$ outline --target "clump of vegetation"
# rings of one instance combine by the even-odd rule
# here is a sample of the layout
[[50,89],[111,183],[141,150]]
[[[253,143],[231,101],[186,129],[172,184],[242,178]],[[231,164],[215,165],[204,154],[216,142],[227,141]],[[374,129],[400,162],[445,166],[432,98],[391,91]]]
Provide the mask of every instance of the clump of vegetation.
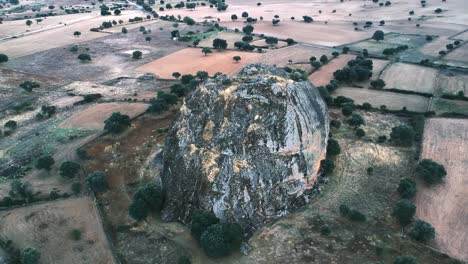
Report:
[[342,216],[346,217],[352,221],[363,222],[367,220],[366,216],[360,212],[354,209],[350,209],[349,207],[345,205],[341,205],[339,208],[339,211]]
[[423,159],[418,165],[416,169],[416,173],[428,184],[433,184],[441,182],[445,177],[446,177],[447,173],[443,165],[440,164],[430,159]]
[[80,164],[77,163],[72,161],[66,161],[62,163],[60,167],[60,175],[67,178],[71,178],[75,177],[78,172],[79,172],[81,168]]
[[75,229],[77,228],[70,230],[70,235],[71,239],[77,241],[81,239],[82,233],[80,229]]
[[208,256],[215,257],[220,257],[229,254],[231,251],[239,249],[243,234],[242,228],[238,224],[232,223],[219,223],[219,220],[213,213],[199,210],[194,212],[191,223],[191,232],[193,237],[199,241],[205,252]]
[[29,247],[28,247],[21,252],[21,263],[24,264],[38,264],[40,259],[41,254],[40,253],[37,249]]
[[399,201],[398,201],[394,209],[393,213],[398,219],[401,225],[408,225],[412,220],[416,211],[416,207],[412,201],[407,199],[403,199]]
[[366,124],[364,119],[360,114],[356,113],[353,114],[352,114],[351,118],[347,120],[348,124],[356,129],[362,125]]
[[115,134],[119,133],[123,131],[127,128],[131,126],[130,119],[128,115],[124,115],[119,112],[114,112],[108,119],[104,121],[105,124],[104,129],[109,132]]
[[78,59],[82,62],[88,62],[92,60],[90,55],[88,54],[83,53],[83,54],[78,55]]
[[142,52],[137,50],[135,51],[133,51],[132,56],[133,59],[141,59],[142,55]]
[[[106,191],[108,188],[108,184],[106,176],[107,175],[103,172],[99,171],[95,171],[95,172],[89,174],[86,178],[86,182],[88,186],[92,191],[97,193]],[[74,192],[78,194],[81,189],[81,185],[77,186],[75,186],[75,188]]]
[[421,242],[426,242],[431,240],[435,238],[435,230],[430,223],[427,222],[422,220],[417,220],[414,225],[410,232],[410,236],[414,239]]
[[372,82],[370,83],[372,88],[375,89],[379,89],[379,90],[384,88],[386,85],[385,81],[381,79],[377,79],[377,80],[370,81]]
[[334,139],[330,138],[328,141],[327,148],[327,155],[335,156],[340,154],[341,153],[341,149],[338,142]]
[[134,195],[133,194],[132,202],[129,207],[129,215],[133,218],[138,221],[145,219],[151,211],[155,212],[160,210],[162,205],[163,198],[162,193],[160,187],[153,183],[150,183],[140,187]]
[[366,59],[361,56],[357,56],[356,59],[349,61],[347,66],[342,69],[335,71],[333,75],[337,81],[346,83],[359,82],[367,80],[372,76],[373,63],[371,59]]
[[50,155],[46,155],[39,158],[38,159],[35,166],[38,169],[44,169],[48,171],[50,171],[50,170],[52,166],[55,162],[55,160]]
[[399,184],[398,189],[397,189],[399,193],[402,198],[409,199],[415,196],[416,192],[417,192],[416,183],[415,181],[409,178],[401,178]]
[[170,105],[172,105],[176,104],[178,99],[177,96],[178,95],[165,93],[161,91],[159,91],[157,97],[150,100],[150,105],[148,109],[149,112],[161,113],[168,110]]
[[25,81],[19,85],[20,87],[21,88],[29,92],[33,92],[31,91],[35,88],[39,88],[40,86],[41,85],[37,82],[33,81],[26,80],[28,81]]
[[411,126],[405,125],[400,125],[396,127],[393,127],[390,136],[393,142],[398,145],[407,147],[412,146],[414,140],[415,134],[414,130]]
[[411,256],[399,256],[395,259],[394,264],[417,264],[417,261],[415,257]]
[[7,55],[5,54],[0,54],[0,63],[3,63],[8,62],[9,59]]

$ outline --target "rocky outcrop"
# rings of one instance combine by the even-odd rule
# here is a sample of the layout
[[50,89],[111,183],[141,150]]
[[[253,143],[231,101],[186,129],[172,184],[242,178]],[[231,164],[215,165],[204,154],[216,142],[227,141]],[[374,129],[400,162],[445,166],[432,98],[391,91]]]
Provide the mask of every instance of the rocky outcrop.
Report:
[[163,219],[169,221],[177,220],[188,223],[192,212],[196,209],[212,210],[221,220],[240,223],[247,231],[253,231],[267,221],[285,215],[291,210],[305,204],[304,191],[312,187],[316,179],[320,161],[324,158],[329,129],[329,120],[326,106],[315,87],[307,81],[301,82],[293,82],[284,71],[264,65],[250,65],[243,69],[237,77],[229,80],[226,76],[220,76],[201,85],[184,101],[179,114],[168,135],[164,151],[162,181],[166,199],[162,215]]

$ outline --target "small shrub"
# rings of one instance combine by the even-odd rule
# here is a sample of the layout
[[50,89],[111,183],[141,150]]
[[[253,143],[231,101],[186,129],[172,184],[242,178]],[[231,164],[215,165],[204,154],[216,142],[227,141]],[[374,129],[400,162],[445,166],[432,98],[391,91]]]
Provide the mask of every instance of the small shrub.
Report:
[[73,229],[70,231],[70,235],[71,239],[77,241],[81,239],[82,233],[80,229]]
[[356,131],[356,137],[357,135],[360,139],[361,138],[365,136],[365,132],[362,128],[358,128]]

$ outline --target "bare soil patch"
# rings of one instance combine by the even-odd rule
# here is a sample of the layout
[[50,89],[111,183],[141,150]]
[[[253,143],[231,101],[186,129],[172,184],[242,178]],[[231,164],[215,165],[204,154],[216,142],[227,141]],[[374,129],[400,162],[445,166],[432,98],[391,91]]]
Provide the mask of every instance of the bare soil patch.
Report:
[[394,63],[385,70],[382,74],[382,78],[386,83],[386,89],[393,88],[403,90],[413,91],[417,92],[433,94],[437,79],[437,70],[432,68],[415,65],[400,63]]
[[428,109],[429,98],[423,97],[424,96],[402,94],[368,89],[340,87],[332,94],[335,96],[344,96],[352,99],[358,104],[362,104],[366,102],[370,103],[374,107],[379,107],[384,104],[389,110],[401,110],[404,106],[410,111],[420,112],[424,112]]
[[61,123],[60,127],[65,128],[70,128],[92,130],[102,130],[104,127],[104,121],[111,116],[112,113],[117,112],[128,115],[132,118],[141,114],[145,112],[148,108],[148,104],[140,103],[102,103],[90,107],[69,117],[65,121]]
[[[234,51],[223,51],[219,52],[215,50],[211,54],[204,56],[200,49],[194,48],[187,48],[171,54],[167,56],[152,62],[136,68],[136,71],[150,73],[154,74],[160,78],[169,79],[173,79],[172,74],[174,72],[178,72],[182,74],[196,74],[197,71],[206,71],[211,75],[220,72],[232,76],[236,74],[244,65],[255,62],[261,55],[257,53]],[[237,64],[232,58],[237,55],[241,57],[241,61]]]
[[436,231],[436,238],[435,242],[440,250],[447,253],[452,256],[464,261],[468,261],[468,253],[465,248],[468,242],[468,202],[468,183],[466,180],[466,173],[468,170],[468,121],[464,119],[448,119],[436,118],[427,120],[425,127],[422,154],[422,158],[431,159],[444,165],[447,171],[447,176],[444,183],[429,188],[421,184],[416,199],[418,217],[431,223],[434,227]]
[[[93,201],[87,197],[82,197],[46,203],[0,212],[0,218],[2,222],[0,229],[1,235],[10,239],[21,249],[28,247],[33,247],[39,250],[41,254],[41,263],[68,263],[75,264],[88,263],[107,264],[114,263],[113,257],[97,214]],[[80,240],[76,241],[71,238],[70,233],[73,228],[79,229],[82,235]]]
[[320,69],[309,76],[309,81],[317,87],[319,86],[323,86],[327,84],[332,80],[334,79],[334,78],[333,74],[336,70],[341,69],[347,65],[348,61],[349,61],[355,58],[355,56],[353,55],[340,55],[339,57],[335,58],[320,68]]

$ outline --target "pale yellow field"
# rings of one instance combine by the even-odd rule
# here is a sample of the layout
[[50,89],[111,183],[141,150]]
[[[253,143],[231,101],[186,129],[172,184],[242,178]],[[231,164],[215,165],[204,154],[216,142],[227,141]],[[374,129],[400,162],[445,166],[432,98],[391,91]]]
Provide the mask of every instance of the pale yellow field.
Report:
[[465,247],[468,243],[468,211],[468,182],[466,179],[466,173],[468,170],[468,121],[464,119],[452,119],[434,118],[426,121],[423,144],[422,154],[422,158],[431,159],[444,165],[447,172],[447,176],[444,182],[438,185],[431,187],[427,187],[422,184],[418,185],[418,190],[416,198],[417,210],[417,216],[422,219],[431,223],[434,227],[436,231],[436,236],[435,241],[439,249],[461,260],[468,261],[468,252]]
[[137,116],[145,112],[148,108],[148,104],[140,103],[102,103],[90,107],[78,113],[73,115],[65,120],[59,127],[66,128],[73,128],[85,130],[91,129],[102,130],[104,127],[104,121],[111,116],[111,114],[115,112],[119,112],[130,116],[130,118]]
[[[147,16],[140,11],[127,11],[119,16],[106,17],[100,16],[65,25],[65,24],[49,29],[39,30],[30,34],[26,34],[17,38],[5,40],[0,42],[0,53],[6,54],[11,58],[16,58],[32,54],[38,52],[71,44],[78,43],[106,36],[110,33],[96,32],[91,32],[90,29],[94,27],[99,27],[103,21],[116,20],[121,19],[128,23],[128,19],[137,16]],[[83,34],[79,37],[76,37],[72,34],[76,31],[79,31]],[[124,26],[129,28],[129,25],[122,25],[120,26],[115,26],[114,30],[119,29]],[[140,26],[137,24],[131,24],[132,27]]]
[[437,78],[437,70],[432,68],[415,65],[400,63],[395,63],[390,66],[383,72],[381,77],[386,83],[386,89],[394,88],[396,89],[412,91],[424,93],[433,93],[436,84]]
[[[2,224],[0,227],[0,233],[2,236],[12,240],[19,248],[33,247],[39,250],[41,254],[40,263],[56,263],[79,264],[85,263],[106,264],[114,263],[113,257],[104,233],[103,228],[99,220],[94,203],[88,196],[81,198],[74,198],[24,207],[1,212],[0,217]],[[70,237],[71,230],[76,228],[82,231],[81,239],[77,242]]]
[[370,103],[374,107],[378,108],[382,105],[384,105],[390,110],[401,110],[404,106],[410,111],[423,112],[427,111],[429,100],[430,99],[425,97],[416,95],[411,95],[389,92],[368,89],[354,88],[349,88],[343,87],[336,90],[333,94],[333,96],[343,96],[348,97],[352,99],[358,104],[362,104],[366,102]]

